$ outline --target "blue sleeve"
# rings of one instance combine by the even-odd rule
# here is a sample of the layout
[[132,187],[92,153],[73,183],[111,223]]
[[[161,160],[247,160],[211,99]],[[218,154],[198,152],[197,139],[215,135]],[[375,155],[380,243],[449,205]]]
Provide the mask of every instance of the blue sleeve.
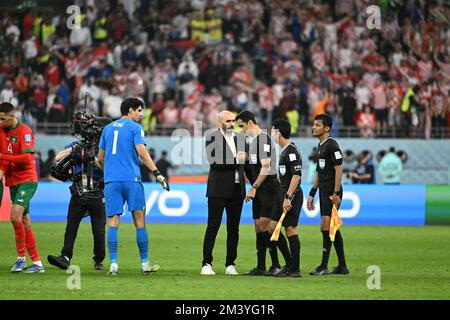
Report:
[[146,145],[145,136],[145,134],[142,126],[138,124],[136,124],[133,128],[133,135],[134,145],[142,144]]
[[76,144],[77,142],[77,140],[74,140],[68,144],[63,148],[65,149],[70,148]]
[[105,127],[104,130],[103,130],[100,138],[99,149],[104,150],[105,150],[106,146],[105,145],[105,136],[104,138],[106,129]]

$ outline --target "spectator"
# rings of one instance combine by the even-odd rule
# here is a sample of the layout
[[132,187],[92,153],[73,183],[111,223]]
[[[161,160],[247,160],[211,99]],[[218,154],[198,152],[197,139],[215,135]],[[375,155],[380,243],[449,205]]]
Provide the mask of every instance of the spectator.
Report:
[[166,159],[168,154],[166,150],[163,150],[161,154],[161,158],[156,162],[156,165],[161,174],[169,181],[169,169],[175,169],[176,167],[172,165],[172,163]]
[[387,106],[387,98],[386,94],[387,88],[383,81],[379,78],[376,78],[374,86],[372,92],[374,104],[374,109],[377,122],[376,123],[376,136],[386,136],[387,130],[388,111]]
[[198,119],[199,115],[199,111],[196,107],[196,101],[194,100],[190,100],[182,110],[181,115],[181,119],[182,123],[187,129],[191,130],[194,128],[194,124],[197,119]]
[[368,184],[372,183],[374,175],[375,174],[373,165],[368,165],[369,158],[369,154],[363,152],[357,156],[357,160],[358,164],[357,165],[353,171],[352,176],[352,183],[355,184]]
[[123,100],[119,95],[118,89],[115,87],[113,87],[110,94],[106,96],[104,100],[103,111],[103,115],[109,117],[114,120],[118,119],[121,117],[120,106]]
[[355,120],[355,116],[357,109],[357,105],[355,97],[354,99],[353,86],[352,81],[348,80],[345,86],[339,89],[338,92],[339,105],[342,107],[342,117],[344,126],[355,126],[356,124]]
[[47,180],[51,179],[51,167],[54,162],[55,162],[55,158],[56,154],[54,149],[49,149],[47,154],[47,158],[44,163],[42,169],[41,167],[41,172],[43,179]]
[[40,180],[46,177],[43,175],[43,171],[44,163],[42,159],[41,153],[42,152],[38,151],[34,154],[34,158],[37,174]]
[[8,80],[5,84],[3,89],[1,90],[0,95],[0,100],[3,102],[11,102],[14,96],[13,84],[12,81]]
[[366,105],[363,108],[363,112],[359,113],[359,114],[356,121],[357,125],[360,129],[361,136],[365,138],[374,137],[374,132],[373,130],[376,126],[376,119],[374,114],[371,110],[370,106]]
[[166,102],[165,107],[162,111],[160,115],[160,121],[163,127],[163,135],[168,135],[171,131],[167,130],[171,128],[177,127],[178,124],[180,119],[180,113],[178,109],[175,104],[175,100],[170,100]]
[[70,44],[75,47],[83,47],[81,46],[90,47],[92,43],[92,41],[91,32],[87,24],[87,20],[85,18],[81,23],[81,28],[73,28],[70,35]]
[[55,95],[53,103],[50,108],[48,114],[48,121],[51,122],[61,123],[65,122],[65,118],[66,112],[64,104],[61,103],[60,99],[56,96]]

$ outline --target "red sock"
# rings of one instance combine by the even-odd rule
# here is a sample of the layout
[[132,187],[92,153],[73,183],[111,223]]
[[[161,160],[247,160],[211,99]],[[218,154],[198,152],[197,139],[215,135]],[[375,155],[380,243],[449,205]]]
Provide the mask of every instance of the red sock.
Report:
[[26,239],[26,248],[30,257],[33,262],[40,261],[39,253],[36,244],[36,242],[32,228],[30,227],[26,232],[25,241]]
[[15,237],[17,252],[18,257],[25,257],[25,251],[26,247],[25,240],[26,236],[24,224],[21,220],[13,225],[15,233]]

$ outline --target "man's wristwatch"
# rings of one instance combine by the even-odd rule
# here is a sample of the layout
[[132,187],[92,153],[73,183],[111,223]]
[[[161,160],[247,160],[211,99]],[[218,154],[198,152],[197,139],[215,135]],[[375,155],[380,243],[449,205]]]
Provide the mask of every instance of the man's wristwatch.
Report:
[[294,195],[290,196],[290,195],[286,193],[285,195],[285,199],[292,200],[293,196]]
[[258,188],[258,184],[255,183],[251,186],[256,190]]
[[341,192],[340,191],[336,191],[333,193],[339,197],[341,194]]

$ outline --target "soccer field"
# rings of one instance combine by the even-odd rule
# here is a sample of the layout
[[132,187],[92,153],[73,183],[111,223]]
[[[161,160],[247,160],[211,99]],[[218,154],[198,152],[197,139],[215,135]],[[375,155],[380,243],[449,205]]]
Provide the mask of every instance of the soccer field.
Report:
[[[9,223],[3,222],[0,226],[0,299],[170,299],[177,300],[240,299],[270,300],[285,299],[450,299],[450,293],[450,228],[437,226],[411,227],[344,226],[342,230],[344,238],[348,264],[351,272],[349,276],[332,275],[315,278],[307,274],[320,263],[322,238],[317,226],[300,226],[302,278],[283,279],[270,277],[224,276],[226,226],[222,225],[216,243],[214,253],[214,266],[217,276],[200,276],[202,253],[202,244],[205,226],[200,224],[156,224],[147,226],[150,237],[150,259],[161,266],[161,271],[145,276],[141,275],[138,251],[135,241],[134,225],[127,223],[122,224],[119,230],[119,276],[110,278],[105,272],[92,270],[92,239],[89,223],[81,223],[72,263],[79,266],[81,271],[81,290],[68,290],[66,283],[70,275],[48,264],[45,257],[49,254],[59,254],[63,239],[65,223],[33,223],[40,252],[46,267],[46,272],[42,274],[11,274],[10,270],[16,257],[13,229]],[[241,225],[237,264],[237,270],[243,274],[255,265],[255,237],[252,225]],[[369,290],[367,284],[368,277],[367,267],[377,265],[381,271],[381,289]],[[333,248],[329,267],[336,265],[336,256]],[[106,258],[105,267],[109,265]]]

